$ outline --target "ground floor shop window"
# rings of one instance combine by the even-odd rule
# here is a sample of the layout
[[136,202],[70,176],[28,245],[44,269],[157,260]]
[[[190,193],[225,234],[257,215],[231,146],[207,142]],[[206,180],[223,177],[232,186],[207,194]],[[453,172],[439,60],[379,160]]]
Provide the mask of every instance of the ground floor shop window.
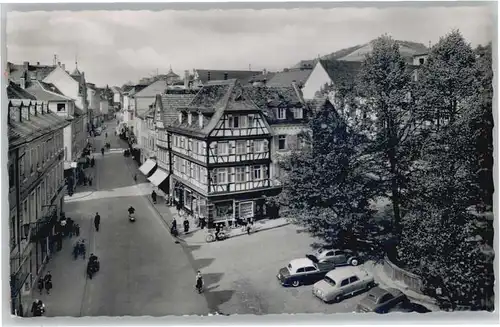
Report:
[[206,199],[199,199],[199,213],[200,217],[204,218],[208,217],[208,210],[207,203]]
[[192,201],[193,199],[191,191],[185,190],[185,198],[184,207],[188,209],[188,210],[192,210]]
[[239,218],[242,219],[249,219],[254,217],[254,205],[253,201],[249,201],[247,202],[241,202],[239,205]]
[[228,220],[232,219],[233,215],[233,203],[232,201],[228,202],[216,203],[215,206],[215,215],[214,220]]

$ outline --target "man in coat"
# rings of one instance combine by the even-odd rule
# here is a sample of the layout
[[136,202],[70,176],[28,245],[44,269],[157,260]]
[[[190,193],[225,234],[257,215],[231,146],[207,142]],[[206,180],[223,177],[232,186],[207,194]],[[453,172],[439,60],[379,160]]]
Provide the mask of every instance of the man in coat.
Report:
[[100,220],[100,216],[96,211],[96,214],[94,220],[94,224],[96,231],[99,231]]

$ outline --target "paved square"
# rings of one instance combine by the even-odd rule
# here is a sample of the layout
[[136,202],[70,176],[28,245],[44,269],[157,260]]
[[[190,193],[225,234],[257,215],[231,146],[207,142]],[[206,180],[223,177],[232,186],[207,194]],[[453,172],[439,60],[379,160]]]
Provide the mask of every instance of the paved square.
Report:
[[342,301],[336,304],[326,304],[312,295],[312,285],[301,286],[297,288],[290,288],[282,287],[278,282],[276,276],[279,268],[286,266],[291,259],[302,257],[311,250],[311,243],[318,242],[306,233],[300,233],[300,229],[292,225],[260,232],[247,236],[242,236],[219,242],[200,245],[183,245],[191,252],[194,261],[193,265],[202,271],[205,277],[206,297],[212,310],[218,310],[223,313],[232,314],[270,314],[293,313],[332,313],[339,312],[346,313],[353,312],[357,303],[363,294]]

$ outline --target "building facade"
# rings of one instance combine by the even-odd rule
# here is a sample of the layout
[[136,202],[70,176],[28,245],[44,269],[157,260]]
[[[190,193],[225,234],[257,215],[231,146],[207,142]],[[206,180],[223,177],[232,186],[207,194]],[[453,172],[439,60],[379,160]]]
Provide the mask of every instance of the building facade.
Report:
[[64,178],[64,144],[63,131],[70,123],[50,110],[46,102],[36,101],[33,96],[13,84],[9,84],[8,89],[8,137],[9,141],[8,160],[9,186],[9,226],[12,312],[18,314],[29,309],[29,295],[47,260],[48,256],[53,250],[52,241],[57,221],[64,208],[65,183]]
[[188,105],[176,108],[177,118],[167,125],[169,150],[171,167],[170,188],[173,198],[187,210],[199,216],[208,218],[209,222],[257,219],[267,216],[266,198],[281,193],[281,184],[276,175],[274,162],[280,149],[284,152],[291,148],[290,141],[282,147],[282,139],[293,140],[305,126],[307,110],[298,90],[292,86],[285,88],[267,88],[243,87],[237,80],[209,81],[196,95]]

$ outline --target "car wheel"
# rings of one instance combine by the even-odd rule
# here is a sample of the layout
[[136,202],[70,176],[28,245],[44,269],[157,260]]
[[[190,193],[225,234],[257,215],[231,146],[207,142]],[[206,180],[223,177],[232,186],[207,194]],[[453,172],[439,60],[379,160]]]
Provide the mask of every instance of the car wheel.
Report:
[[341,295],[337,295],[334,299],[334,302],[337,303],[341,302],[342,298]]
[[293,288],[294,287],[296,287],[300,286],[300,281],[298,280],[294,280],[292,283]]
[[357,266],[359,264],[358,259],[352,259],[351,262],[352,267],[353,266]]

